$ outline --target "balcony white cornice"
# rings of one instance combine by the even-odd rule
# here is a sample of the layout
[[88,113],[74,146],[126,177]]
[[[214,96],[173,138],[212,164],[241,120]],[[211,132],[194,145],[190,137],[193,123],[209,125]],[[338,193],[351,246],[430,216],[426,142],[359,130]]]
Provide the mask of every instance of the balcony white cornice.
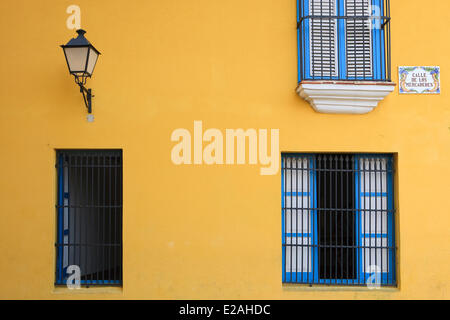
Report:
[[392,82],[343,81],[324,81],[320,80],[316,81],[302,81],[298,86],[296,92],[304,99],[309,102],[312,107],[319,113],[344,114],[366,114],[370,112],[390,93],[394,91],[396,84]]

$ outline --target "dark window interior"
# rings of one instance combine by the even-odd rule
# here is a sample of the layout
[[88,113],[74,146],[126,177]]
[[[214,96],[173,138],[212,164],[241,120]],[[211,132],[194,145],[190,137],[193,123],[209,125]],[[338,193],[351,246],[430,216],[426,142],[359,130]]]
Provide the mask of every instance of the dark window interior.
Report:
[[68,266],[75,265],[80,267],[81,285],[118,285],[122,283],[122,152],[118,150],[64,150],[57,153],[58,190],[57,218],[58,222],[57,237],[57,267],[56,274],[57,284],[66,284],[67,275],[66,271]]
[[353,156],[345,154],[325,154],[316,158],[317,179],[318,229],[319,261],[319,278],[324,279],[352,279],[356,278],[356,254],[354,246],[355,244],[355,220],[354,187]]

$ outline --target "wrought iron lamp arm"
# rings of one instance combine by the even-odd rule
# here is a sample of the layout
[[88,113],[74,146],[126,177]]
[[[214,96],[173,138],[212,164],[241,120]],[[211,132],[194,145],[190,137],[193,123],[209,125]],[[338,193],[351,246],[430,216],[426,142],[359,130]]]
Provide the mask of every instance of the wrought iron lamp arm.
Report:
[[93,97],[91,89],[87,89],[84,85],[86,84],[86,77],[84,77],[80,80],[81,79],[77,76],[75,76],[75,82],[79,85],[80,89],[81,94],[82,93],[85,104],[88,110],[89,115],[91,112],[92,114],[92,97]]
[[80,88],[80,92],[83,94],[83,98],[89,114],[92,112],[92,96],[91,89],[87,89],[81,84],[79,84]]

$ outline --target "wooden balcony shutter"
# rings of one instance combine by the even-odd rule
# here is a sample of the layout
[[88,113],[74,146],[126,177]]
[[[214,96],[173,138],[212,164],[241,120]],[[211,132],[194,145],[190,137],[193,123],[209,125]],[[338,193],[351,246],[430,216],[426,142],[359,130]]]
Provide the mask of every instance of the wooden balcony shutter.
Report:
[[[346,26],[346,44],[347,66],[347,74],[348,78],[362,79],[373,78],[372,63],[372,47],[371,24],[371,20],[365,19],[347,19]],[[346,0],[345,3],[346,16],[351,17],[357,17],[368,16],[371,14],[370,10],[369,0]]]
[[310,20],[310,36],[311,75],[315,78],[327,78],[336,77],[338,72],[337,59],[337,23],[336,19],[318,18],[314,18],[314,16],[336,16],[336,0],[311,0],[309,3],[309,7],[310,15],[313,16]]

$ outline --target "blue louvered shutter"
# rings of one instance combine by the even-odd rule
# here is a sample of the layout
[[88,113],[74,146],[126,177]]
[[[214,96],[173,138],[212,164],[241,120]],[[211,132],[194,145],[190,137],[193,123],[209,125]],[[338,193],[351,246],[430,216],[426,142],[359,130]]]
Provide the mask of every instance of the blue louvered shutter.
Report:
[[[324,78],[332,78],[338,76],[338,66],[337,27],[337,19],[319,18],[314,18],[309,21],[310,35],[310,74],[315,78],[323,79]],[[331,16],[336,16],[337,13],[336,0],[310,0],[309,5],[309,13],[313,16],[320,16],[324,17]]]
[[298,35],[299,39],[299,65],[300,75],[299,80],[311,79],[322,80],[333,79],[354,80],[386,80],[385,27],[385,6],[382,0],[298,0],[297,19],[299,27]]
[[67,158],[66,160],[63,155],[59,155],[58,160],[58,227],[57,234],[59,247],[57,249],[57,274],[56,279],[57,284],[64,284],[67,277],[67,269],[69,262],[69,247],[64,245],[69,243],[69,184]]
[[346,46],[347,68],[347,78],[356,80],[371,79],[373,78],[372,61],[372,43],[371,20],[365,19],[351,19],[353,17],[370,16],[370,0],[345,0],[345,6],[346,14],[349,18],[346,22]]
[[282,220],[283,268],[283,282],[287,282],[308,283],[313,281],[313,265],[317,265],[317,261],[313,264],[313,259],[317,260],[317,256],[313,250],[312,244],[315,240],[313,236],[316,232],[312,229],[317,226],[317,222],[314,223],[315,215],[314,206],[315,183],[312,171],[314,164],[312,156],[285,155],[282,160]]
[[358,253],[358,283],[365,283],[376,272],[380,272],[379,276],[382,284],[394,284],[395,280],[395,267],[393,249],[394,238],[393,221],[393,190],[392,167],[392,156],[358,156],[355,158],[356,180],[355,186],[357,196],[356,201],[357,217],[356,230],[358,235],[357,239]]

